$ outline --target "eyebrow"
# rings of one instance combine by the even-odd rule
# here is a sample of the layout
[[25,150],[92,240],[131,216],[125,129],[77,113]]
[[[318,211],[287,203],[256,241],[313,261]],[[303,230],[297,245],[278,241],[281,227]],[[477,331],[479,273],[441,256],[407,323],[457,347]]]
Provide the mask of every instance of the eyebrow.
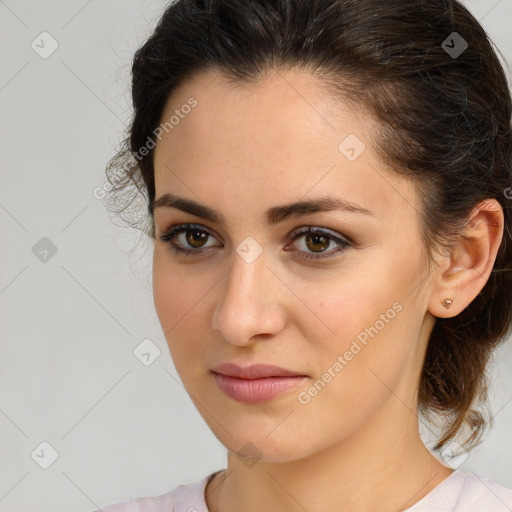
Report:
[[[269,224],[272,225],[283,221],[289,218],[312,213],[338,210],[347,212],[367,215],[375,217],[375,213],[367,209],[345,200],[332,196],[327,196],[305,201],[300,201],[272,207],[266,210],[265,215]],[[152,201],[149,207],[149,211],[153,215],[155,210],[159,208],[174,208],[212,222],[226,225],[226,219],[220,212],[192,200],[165,193],[157,199]]]

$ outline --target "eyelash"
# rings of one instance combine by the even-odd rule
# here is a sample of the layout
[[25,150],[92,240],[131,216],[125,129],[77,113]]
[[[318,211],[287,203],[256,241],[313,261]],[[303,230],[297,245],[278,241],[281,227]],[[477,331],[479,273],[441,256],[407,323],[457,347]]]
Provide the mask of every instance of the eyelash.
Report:
[[[290,236],[290,242],[293,242],[305,234],[312,233],[321,235],[332,241],[339,243],[341,246],[326,253],[305,253],[299,249],[294,252],[302,253],[298,257],[307,261],[316,260],[333,257],[335,253],[343,252],[347,249],[353,246],[352,242],[337,236],[329,232],[329,230],[310,227],[296,229]],[[177,255],[190,256],[199,254],[204,251],[200,249],[184,249],[177,246],[173,243],[176,236],[183,232],[192,231],[199,231],[213,237],[213,235],[201,225],[186,223],[172,226],[159,237],[160,240],[168,243],[170,247]]]

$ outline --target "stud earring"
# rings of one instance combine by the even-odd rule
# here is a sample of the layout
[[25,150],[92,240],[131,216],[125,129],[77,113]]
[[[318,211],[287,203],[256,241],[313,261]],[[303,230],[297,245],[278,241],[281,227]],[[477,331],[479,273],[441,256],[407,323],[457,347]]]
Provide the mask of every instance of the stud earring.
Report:
[[453,303],[454,299],[452,298],[445,298],[441,300],[441,304],[447,309],[449,309]]

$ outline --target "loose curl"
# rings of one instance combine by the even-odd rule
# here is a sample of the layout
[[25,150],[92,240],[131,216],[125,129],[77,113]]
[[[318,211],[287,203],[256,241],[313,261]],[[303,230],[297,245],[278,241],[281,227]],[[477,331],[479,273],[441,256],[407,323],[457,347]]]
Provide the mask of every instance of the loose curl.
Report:
[[[440,450],[465,427],[471,431],[462,445],[469,450],[479,442],[487,422],[480,408],[487,399],[487,364],[493,350],[510,335],[512,323],[512,220],[508,202],[512,197],[512,102],[507,78],[487,34],[470,12],[456,0],[380,0],[177,0],[167,7],[151,36],[135,54],[132,69],[132,94],[134,115],[121,149],[108,163],[107,176],[111,185],[108,208],[154,240],[154,220],[151,204],[155,195],[153,148],[142,159],[139,152],[159,125],[166,100],[178,85],[202,70],[220,71],[225,78],[238,85],[257,83],[270,69],[301,69],[319,77],[327,92],[353,105],[365,108],[378,122],[375,142],[379,155],[392,171],[416,182],[420,193],[422,241],[430,257],[437,248],[449,245],[466,224],[473,208],[484,199],[497,199],[504,211],[504,234],[493,269],[480,294],[461,312],[453,318],[437,318],[428,345],[418,390],[418,409],[427,419],[442,416],[443,432],[433,450]],[[442,41],[449,41],[456,31],[469,45],[459,56],[450,55]]]

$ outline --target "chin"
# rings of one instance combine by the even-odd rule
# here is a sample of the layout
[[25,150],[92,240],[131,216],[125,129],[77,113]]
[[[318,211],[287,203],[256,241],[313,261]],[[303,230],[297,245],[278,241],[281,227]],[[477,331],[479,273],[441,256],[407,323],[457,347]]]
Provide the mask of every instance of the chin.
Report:
[[264,425],[252,420],[250,426],[233,421],[229,421],[228,433],[217,425],[212,424],[208,425],[216,437],[231,453],[240,457],[242,461],[249,467],[253,466],[256,462],[275,463],[288,462],[304,458],[314,452],[314,447],[305,444],[305,440],[295,433],[291,432],[289,428],[279,432],[279,427],[275,429],[279,422],[273,422],[273,428],[268,428],[269,422],[265,421]]

